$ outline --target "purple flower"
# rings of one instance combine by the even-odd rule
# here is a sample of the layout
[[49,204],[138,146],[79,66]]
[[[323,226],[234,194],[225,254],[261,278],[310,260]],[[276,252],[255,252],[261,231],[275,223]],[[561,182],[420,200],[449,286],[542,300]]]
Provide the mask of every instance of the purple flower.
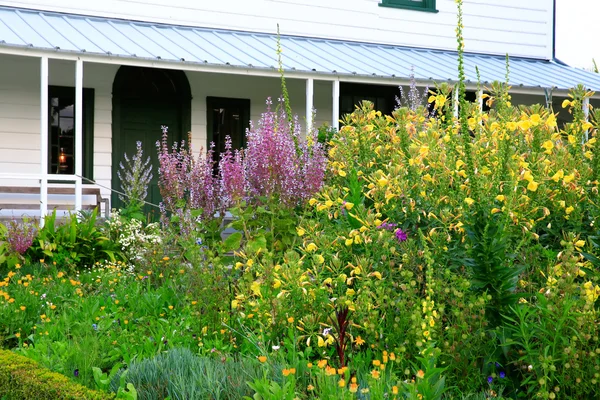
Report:
[[95,330],[98,330],[98,328],[97,324],[93,323],[95,324],[92,324],[92,328]]
[[398,228],[395,232],[396,239],[400,242],[403,242],[407,240],[407,234],[400,228]]
[[80,370],[76,369],[74,371],[74,376],[77,378],[79,375],[79,371]]
[[502,379],[504,379],[506,375],[504,371],[502,371],[499,373],[499,377]]
[[395,223],[394,223],[383,222],[381,225],[377,226],[377,229],[382,229],[390,231],[392,231],[396,228],[397,224]]
[[488,376],[487,380],[490,385],[493,381],[493,377],[492,376]]
[[37,232],[36,226],[31,222],[24,221],[20,222],[13,220],[6,225],[6,241],[10,250],[10,251],[22,254],[26,252],[32,244]]

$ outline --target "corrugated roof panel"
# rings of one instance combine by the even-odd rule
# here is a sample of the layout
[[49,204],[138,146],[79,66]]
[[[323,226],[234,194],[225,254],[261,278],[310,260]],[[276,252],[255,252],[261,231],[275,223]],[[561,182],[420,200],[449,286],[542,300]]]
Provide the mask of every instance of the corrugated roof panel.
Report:
[[[10,7],[0,7],[0,53],[2,47],[30,47],[41,50],[67,51],[142,59],[160,59],[168,61],[273,70],[277,66],[276,35],[215,29],[188,27],[22,9]],[[457,52],[302,37],[281,36],[284,70],[324,74],[335,74],[339,76],[390,77],[408,78],[412,73],[419,81],[457,81]],[[569,89],[580,83],[593,90],[600,90],[600,75],[574,68],[552,61],[517,58],[510,58],[510,85],[514,86]],[[477,82],[476,66],[479,70],[482,84],[505,80],[505,57],[481,54],[465,54],[464,60],[466,79],[471,82]]]

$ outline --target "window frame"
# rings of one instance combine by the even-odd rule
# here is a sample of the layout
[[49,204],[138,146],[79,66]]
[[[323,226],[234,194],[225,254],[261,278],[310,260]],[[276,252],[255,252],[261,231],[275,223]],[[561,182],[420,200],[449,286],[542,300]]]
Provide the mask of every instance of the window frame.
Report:
[[407,0],[381,0],[381,3],[377,4],[381,7],[386,7],[404,9],[409,10],[426,12],[435,13],[439,12],[436,7],[436,0],[423,0],[420,6],[415,1]]
[[[93,181],[94,151],[94,113],[95,89],[91,88],[83,88],[83,98],[82,111],[83,115],[82,126],[82,131],[83,141],[82,145],[83,157],[83,177]],[[48,85],[48,111],[49,127],[51,123],[51,116],[52,98],[71,97],[75,100],[75,87],[66,86]],[[49,143],[48,150],[48,162],[47,173],[51,175],[60,175],[52,171],[52,158],[51,133],[49,128],[48,136]],[[84,179],[82,183],[91,183]],[[78,118],[75,114],[73,118]]]

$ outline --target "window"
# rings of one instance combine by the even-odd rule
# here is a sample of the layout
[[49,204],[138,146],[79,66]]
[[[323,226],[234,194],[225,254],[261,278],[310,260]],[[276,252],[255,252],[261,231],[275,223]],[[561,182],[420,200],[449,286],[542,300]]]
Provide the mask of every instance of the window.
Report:
[[414,10],[420,11],[433,12],[437,13],[436,4],[436,0],[382,0],[379,6],[405,9]]
[[[48,174],[75,174],[75,89],[70,87],[49,86],[49,143]],[[89,179],[93,179],[93,113],[94,89],[83,89],[83,96],[83,176]]]
[[225,140],[228,135],[231,139],[233,149],[241,149],[245,144],[245,136],[246,130],[249,126],[250,112],[250,100],[242,99],[207,97],[208,144],[213,143],[215,144],[213,157],[216,161],[220,160],[220,154],[225,151]]
[[366,100],[373,103],[375,110],[381,111],[383,114],[390,115],[396,106],[396,97],[401,95],[397,86],[386,86],[374,85],[358,84],[342,82],[340,85],[340,105],[339,109],[340,115],[340,119],[347,114],[351,114],[362,101]]

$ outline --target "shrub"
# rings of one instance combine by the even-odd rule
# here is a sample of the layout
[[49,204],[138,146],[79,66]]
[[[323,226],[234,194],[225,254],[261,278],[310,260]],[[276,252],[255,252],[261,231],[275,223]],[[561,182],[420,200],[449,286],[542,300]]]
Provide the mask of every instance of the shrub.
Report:
[[[140,400],[161,400],[167,397],[174,399],[242,399],[252,393],[246,382],[256,379],[261,373],[258,367],[258,362],[243,358],[233,359],[224,357],[199,357],[187,349],[174,349],[146,360],[132,362],[126,372],[126,381],[132,383],[136,389]],[[114,376],[111,386],[116,392],[122,371]]]
[[73,382],[63,375],[51,372],[40,366],[35,362],[27,358],[6,350],[0,350],[0,399],[4,396],[11,400],[80,400],[84,399],[95,400],[103,400],[114,399],[114,395],[95,391]]

